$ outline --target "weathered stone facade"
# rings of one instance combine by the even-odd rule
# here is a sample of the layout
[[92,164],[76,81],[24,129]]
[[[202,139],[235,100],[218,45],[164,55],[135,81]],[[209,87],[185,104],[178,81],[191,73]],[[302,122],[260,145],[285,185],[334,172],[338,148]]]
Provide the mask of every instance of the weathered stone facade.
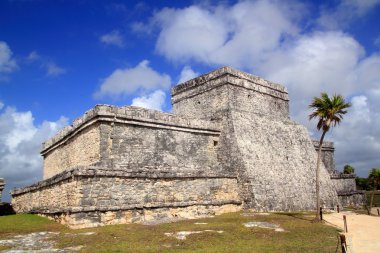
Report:
[[[111,224],[135,222],[153,222],[177,219],[201,217],[248,208],[260,211],[311,210],[315,208],[315,168],[317,155],[306,128],[289,119],[288,94],[285,87],[227,67],[224,67],[174,87],[172,93],[173,114],[127,106],[121,107],[99,105],[90,110],[43,145],[44,169],[44,180],[26,188],[16,189],[12,192],[12,203],[17,212],[40,213],[75,228]],[[337,192],[326,168],[322,164],[321,175],[321,196],[324,206],[335,206],[338,202]]]
[[3,178],[0,178],[0,204],[2,201],[2,192],[5,186],[5,183]]
[[[324,141],[322,145],[321,154],[321,159],[327,170],[330,174],[332,174],[336,173],[335,164],[335,162],[334,151],[335,153],[334,142]],[[313,143],[316,151],[318,152],[319,145],[319,141],[317,140],[313,140]]]
[[365,191],[357,190],[355,180],[356,175],[354,174],[346,174],[340,173],[335,171],[335,173],[331,174],[331,179],[334,184],[337,191],[338,196],[340,204],[343,206],[357,207],[361,207],[366,204],[366,198]]
[[[334,150],[335,152],[334,143],[332,142],[324,141],[322,147],[321,158],[325,167],[329,173],[338,195],[339,201],[342,206],[361,207],[366,204],[366,198],[365,191],[361,191],[357,190],[355,180],[356,174],[344,174],[336,170],[335,167]],[[319,145],[319,141],[313,140],[316,151],[318,151]]]

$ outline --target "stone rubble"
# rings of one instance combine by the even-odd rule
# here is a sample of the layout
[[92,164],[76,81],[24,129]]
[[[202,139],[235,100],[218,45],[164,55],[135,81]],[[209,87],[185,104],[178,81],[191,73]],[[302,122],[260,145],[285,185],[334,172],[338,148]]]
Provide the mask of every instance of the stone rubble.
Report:
[[201,231],[183,231],[172,233],[165,233],[165,235],[169,237],[173,237],[179,240],[185,240],[187,237],[188,236],[192,234],[200,234],[206,232],[213,232],[221,234],[225,231],[217,230],[219,231],[213,230],[203,230]]
[[270,223],[268,222],[252,221],[253,222],[244,223],[244,226],[249,228],[250,227],[257,227],[262,228],[273,229],[277,232],[282,232],[286,231],[277,224]]
[[8,250],[4,250],[1,252],[8,253],[49,253],[51,252],[66,253],[78,251],[84,247],[82,246],[67,247],[60,249],[54,247],[55,243],[54,238],[61,233],[55,232],[36,232],[32,233],[23,235],[17,235],[10,239],[0,240],[0,245],[9,246],[12,248]]

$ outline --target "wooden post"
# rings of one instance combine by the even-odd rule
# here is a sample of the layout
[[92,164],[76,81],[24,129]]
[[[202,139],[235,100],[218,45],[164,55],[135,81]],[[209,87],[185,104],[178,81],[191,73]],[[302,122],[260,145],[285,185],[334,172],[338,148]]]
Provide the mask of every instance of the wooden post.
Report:
[[322,207],[320,207],[320,220],[322,221],[323,220]]
[[369,208],[366,204],[365,207],[366,211],[367,209],[367,214],[370,215],[371,213],[370,214],[371,208]]
[[346,238],[344,234],[340,234],[341,247],[342,253],[347,253],[347,249]]
[[344,225],[344,230],[346,234],[348,231],[347,223],[346,216],[347,215],[343,215]]
[[340,208],[338,203],[337,208],[337,213],[341,212],[340,211]]

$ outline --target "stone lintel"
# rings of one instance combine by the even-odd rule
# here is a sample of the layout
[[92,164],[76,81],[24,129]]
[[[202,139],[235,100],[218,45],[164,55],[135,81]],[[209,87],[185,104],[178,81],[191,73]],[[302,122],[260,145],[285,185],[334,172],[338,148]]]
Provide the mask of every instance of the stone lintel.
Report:
[[157,169],[153,168],[146,168],[126,170],[110,170],[106,168],[96,167],[80,167],[62,172],[52,177],[23,188],[16,188],[11,191],[11,195],[14,196],[42,189],[59,183],[66,180],[71,180],[75,178],[80,178],[89,177],[96,178],[107,177],[130,178],[141,178],[142,180],[149,179],[155,180],[156,179],[167,179],[174,180],[179,179],[184,180],[188,180],[204,178],[237,178],[234,174],[229,172],[217,173],[201,171],[187,170],[179,170],[179,168],[170,168],[170,170]]
[[362,190],[357,190],[355,191],[345,191],[339,192],[338,190],[337,195],[340,196],[345,196],[360,195],[365,195],[366,191]]
[[216,70],[178,85],[172,88],[172,103],[174,104],[184,99],[213,89],[226,84],[237,86],[275,97],[287,101],[289,101],[287,89],[282,85],[271,82],[259,77],[243,72],[234,69],[230,67],[223,67]]
[[120,211],[138,209],[146,209],[169,208],[185,207],[194,206],[218,206],[230,204],[241,205],[243,201],[237,200],[212,200],[210,201],[200,201],[178,202],[168,202],[170,203],[165,202],[153,203],[135,204],[118,206],[114,206],[98,207],[94,206],[88,207],[80,207],[58,208],[52,209],[54,208],[44,209],[45,208],[38,209],[34,209],[29,213],[46,214],[69,213],[99,212],[112,211]]
[[331,174],[330,177],[332,179],[349,179],[356,178],[356,174],[346,174],[339,172],[337,173]]
[[165,113],[148,109],[130,106],[120,107],[108,105],[96,105],[94,108],[88,111],[81,117],[74,120],[73,124],[64,128],[52,138],[43,143],[41,154],[44,155],[62,144],[79,133],[84,129],[98,122],[105,122],[135,125],[139,125],[145,127],[160,128],[204,134],[211,134],[220,135],[220,128],[218,123],[196,119],[182,117],[169,113]]
[[[335,150],[334,143],[335,142],[327,141],[323,141],[322,147],[322,151],[333,151]],[[312,140],[314,146],[317,151],[319,147],[319,140]]]

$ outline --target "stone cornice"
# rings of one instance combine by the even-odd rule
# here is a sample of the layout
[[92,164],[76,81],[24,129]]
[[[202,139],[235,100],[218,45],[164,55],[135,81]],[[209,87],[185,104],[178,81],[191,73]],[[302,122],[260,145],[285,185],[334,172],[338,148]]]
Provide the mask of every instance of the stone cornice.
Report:
[[[328,141],[323,141],[322,147],[322,151],[333,151],[335,150],[334,146],[334,142]],[[314,146],[316,150],[319,148],[319,140],[312,140]]]
[[98,207],[94,206],[86,207],[79,207],[57,208],[45,208],[47,209],[42,208],[31,210],[30,213],[49,214],[72,213],[94,212],[101,211],[99,212],[118,211],[123,211],[135,209],[145,209],[168,208],[173,208],[195,206],[220,206],[229,204],[240,205],[243,203],[239,200],[213,200],[211,201],[200,201],[178,202],[156,202],[150,203],[134,204],[118,206],[114,206]]
[[338,196],[346,196],[359,195],[363,195],[367,192],[363,190],[357,190],[355,191],[343,191],[339,192],[339,191],[337,192]]
[[65,171],[45,180],[43,180],[29,186],[22,188],[16,188],[11,191],[11,195],[14,196],[42,189],[59,183],[66,180],[71,180],[75,178],[94,177],[98,178],[103,177],[133,178],[150,179],[170,179],[174,180],[179,179],[186,180],[184,179],[217,178],[236,178],[235,174],[228,172],[205,172],[206,170],[201,171],[187,170],[180,170],[177,168],[160,169],[152,168],[144,168],[137,170],[133,169],[129,170],[113,170],[94,166],[92,167],[80,167]]
[[227,67],[223,67],[216,70],[178,85],[172,88],[172,104],[176,103],[186,97],[190,97],[210,90],[223,85],[228,84],[241,87],[246,89],[251,90],[268,95],[287,101],[289,101],[287,89],[283,86],[266,80],[256,76]]
[[220,135],[220,130],[219,123],[183,117],[168,113],[136,107],[129,106],[123,107],[119,107],[107,105],[98,105],[88,111],[81,117],[74,120],[73,124],[66,127],[49,140],[43,143],[41,154],[43,155],[49,152],[65,142],[86,128],[98,122],[105,122],[125,124],[133,125],[137,125],[154,128],[161,128],[189,132],[204,134],[209,134]]
[[356,178],[356,174],[346,174],[339,172],[337,173],[331,174],[330,177],[332,179],[352,179]]

